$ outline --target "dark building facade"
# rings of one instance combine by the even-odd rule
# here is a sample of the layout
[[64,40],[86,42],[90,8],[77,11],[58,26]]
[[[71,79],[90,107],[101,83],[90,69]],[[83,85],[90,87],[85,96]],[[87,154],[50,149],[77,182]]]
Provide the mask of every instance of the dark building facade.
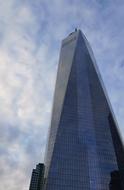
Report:
[[60,57],[57,76],[54,99],[50,129],[45,161],[45,181],[44,190],[120,190],[124,190],[124,150],[114,115],[109,101],[97,66],[91,49],[87,40],[81,31],[79,30],[72,33],[65,39],[62,42]]
[[39,163],[39,164],[36,165],[36,169],[33,169],[31,179],[30,186],[29,190],[42,190],[42,188],[44,181],[44,171],[45,167],[44,169],[44,164]]

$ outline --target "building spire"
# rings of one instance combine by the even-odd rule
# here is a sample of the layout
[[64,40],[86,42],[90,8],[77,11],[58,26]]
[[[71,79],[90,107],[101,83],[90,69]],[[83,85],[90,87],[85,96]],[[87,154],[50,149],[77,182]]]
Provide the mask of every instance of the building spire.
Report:
[[77,32],[77,28],[75,28],[75,32]]

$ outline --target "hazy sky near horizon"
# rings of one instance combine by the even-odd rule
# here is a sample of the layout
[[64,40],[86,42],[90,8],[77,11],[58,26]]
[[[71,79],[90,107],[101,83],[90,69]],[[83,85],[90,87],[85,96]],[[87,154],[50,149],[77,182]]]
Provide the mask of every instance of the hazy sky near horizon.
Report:
[[110,98],[111,103],[115,113],[123,138],[124,136],[124,50],[124,0],[47,0],[0,0],[0,190],[28,190],[31,172],[37,163],[43,161],[47,132],[50,121],[51,108],[54,89],[60,49],[62,39],[66,37],[70,32],[74,31],[75,27],[80,28],[86,36],[92,47],[98,65]]

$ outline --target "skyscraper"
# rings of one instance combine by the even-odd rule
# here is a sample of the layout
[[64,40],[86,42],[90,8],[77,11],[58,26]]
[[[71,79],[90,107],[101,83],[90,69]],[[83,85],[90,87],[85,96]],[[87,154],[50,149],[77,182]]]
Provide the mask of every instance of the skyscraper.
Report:
[[39,163],[39,164],[36,165],[36,169],[33,169],[31,179],[29,190],[41,190],[42,188],[44,176],[44,164]]
[[104,87],[100,74],[95,61],[93,53],[87,40],[81,31],[77,30],[69,35],[67,38],[63,40],[61,50],[57,76],[54,99],[50,129],[45,161],[45,184],[44,189],[47,190],[119,190],[124,190],[124,150],[121,139],[113,112]]

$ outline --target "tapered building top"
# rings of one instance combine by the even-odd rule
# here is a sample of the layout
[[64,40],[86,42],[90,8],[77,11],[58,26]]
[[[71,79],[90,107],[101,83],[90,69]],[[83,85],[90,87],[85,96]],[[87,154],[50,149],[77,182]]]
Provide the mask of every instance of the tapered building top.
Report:
[[[112,179],[113,173],[117,173],[119,175],[116,179],[124,190],[124,151],[122,143],[115,118],[100,75],[90,46],[87,40],[80,30],[76,30],[62,41],[56,84],[54,98],[51,123],[45,161],[46,170],[45,168],[45,183],[44,190],[83,190],[81,189],[90,190],[107,190],[112,189],[112,185],[116,180]],[[119,190],[120,186],[118,186],[118,190]]]

